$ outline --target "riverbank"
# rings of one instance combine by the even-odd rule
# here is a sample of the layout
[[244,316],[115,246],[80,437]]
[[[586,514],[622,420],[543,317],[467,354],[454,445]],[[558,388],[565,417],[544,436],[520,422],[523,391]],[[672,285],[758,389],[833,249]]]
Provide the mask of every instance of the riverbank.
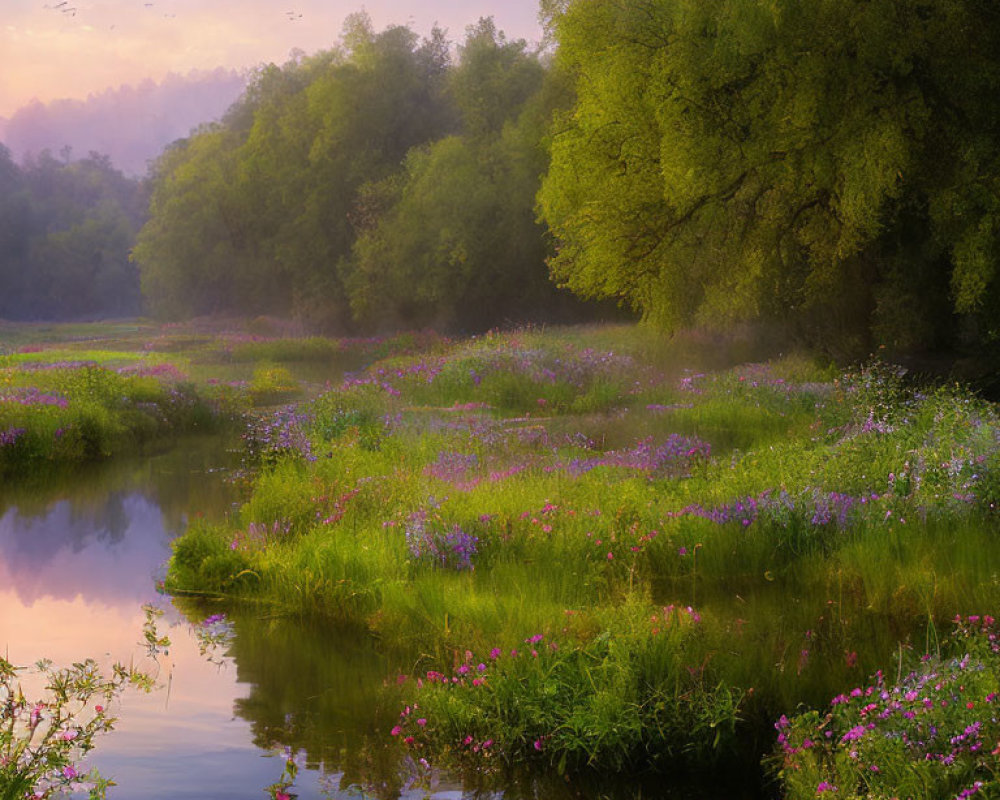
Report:
[[420,338],[408,334],[393,339],[337,340],[306,336],[277,320],[203,320],[181,325],[158,325],[140,321],[68,324],[0,324],[0,475],[9,481],[46,480],[48,476],[112,457],[142,452],[164,440],[184,435],[242,429],[244,413],[316,395],[324,384],[386,352],[405,349]]
[[718,764],[752,764],[773,751],[775,719],[801,705],[824,709],[832,696],[899,661],[900,646],[918,655],[939,644],[956,614],[985,613],[1000,601],[995,511],[998,429],[996,409],[957,387],[912,387],[893,368],[876,362],[842,375],[791,356],[714,371],[685,370],[662,343],[633,327],[516,332],[451,343],[437,340],[422,353],[383,359],[307,404],[285,410],[247,434],[255,473],[248,501],[229,525],[196,525],[175,544],[167,588],[265,602],[281,610],[367,628],[387,650],[407,657],[413,668],[399,678],[402,715],[392,732],[415,757],[487,771],[501,764],[532,762],[549,769],[702,770]]

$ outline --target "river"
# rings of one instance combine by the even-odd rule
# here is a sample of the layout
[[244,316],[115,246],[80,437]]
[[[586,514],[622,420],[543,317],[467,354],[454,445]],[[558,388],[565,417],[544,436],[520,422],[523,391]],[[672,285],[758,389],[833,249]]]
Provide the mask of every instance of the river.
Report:
[[[41,488],[6,488],[0,500],[0,643],[12,663],[26,665],[45,657],[62,666],[91,656],[103,664],[134,661],[156,672],[158,688],[148,695],[132,690],[121,698],[116,729],[101,739],[87,763],[116,781],[111,797],[145,800],[264,797],[264,789],[282,776],[286,745],[309,761],[295,785],[299,798],[360,796],[339,765],[319,764],[316,752],[341,752],[346,743],[366,738],[373,723],[372,699],[384,677],[384,664],[367,641],[355,640],[346,648],[341,637],[307,630],[298,622],[257,613],[231,613],[238,639],[210,658],[200,652],[193,619],[201,613],[155,591],[170,553],[170,542],[196,514],[217,517],[229,512],[238,497],[227,479],[236,459],[217,439],[190,440],[152,456],[115,460]],[[145,603],[164,610],[158,628],[171,639],[170,650],[149,662],[141,642]]]
[[[218,520],[238,508],[239,494],[230,479],[240,455],[223,439],[201,436],[142,457],[120,458],[38,486],[5,486],[0,491],[0,644],[10,662],[24,666],[46,657],[60,667],[90,657],[105,665],[134,662],[156,673],[158,687],[150,694],[126,691],[114,712],[120,720],[85,762],[116,782],[108,797],[129,800],[221,800],[267,796],[267,788],[280,779],[289,755],[301,765],[292,796],[301,800],[369,797],[390,800],[477,798],[662,797],[705,798],[758,796],[760,786],[740,786],[741,791],[641,785],[629,778],[570,784],[557,776],[511,776],[487,789],[439,775],[426,785],[412,785],[411,772],[385,736],[399,710],[383,700],[383,686],[397,671],[366,636],[284,616],[265,608],[226,608],[158,593],[173,539],[199,516]],[[202,653],[197,621],[225,612],[235,635],[222,647]],[[157,628],[171,639],[169,650],[150,662],[141,638],[146,604],[163,611]]]

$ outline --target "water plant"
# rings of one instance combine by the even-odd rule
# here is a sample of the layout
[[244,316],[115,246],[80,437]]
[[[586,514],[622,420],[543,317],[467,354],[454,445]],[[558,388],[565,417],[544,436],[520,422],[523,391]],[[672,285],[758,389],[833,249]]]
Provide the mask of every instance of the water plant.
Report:
[[567,625],[557,634],[534,633],[512,648],[496,646],[485,652],[456,652],[449,670],[429,670],[411,681],[415,690],[391,731],[411,752],[453,763],[475,764],[539,762],[555,766],[560,773],[596,765],[617,771],[666,765],[675,770],[686,764],[704,767],[732,752],[744,692],[719,681],[704,664],[690,663],[692,639],[699,637],[700,616],[692,608],[651,608],[635,597],[614,612],[596,615],[567,613]]
[[183,380],[176,368],[168,364],[135,362],[119,369],[89,361],[47,361],[38,359],[0,367],[0,474],[30,475],[76,463],[96,460],[138,446],[159,436],[218,427],[231,411],[225,404],[215,405],[209,395]]

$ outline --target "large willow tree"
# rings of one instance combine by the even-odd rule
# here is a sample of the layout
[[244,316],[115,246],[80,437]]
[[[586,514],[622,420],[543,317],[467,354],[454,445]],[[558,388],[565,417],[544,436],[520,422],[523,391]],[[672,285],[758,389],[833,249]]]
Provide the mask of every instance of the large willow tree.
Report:
[[961,338],[989,341],[1000,335],[996,269],[1000,238],[1000,6],[984,0],[549,0],[560,65],[574,76],[578,104],[555,122],[551,166],[540,195],[540,211],[560,243],[550,269],[558,282],[585,296],[618,298],[665,327],[763,317],[791,319],[817,335],[862,347],[876,341],[902,347],[953,345]]

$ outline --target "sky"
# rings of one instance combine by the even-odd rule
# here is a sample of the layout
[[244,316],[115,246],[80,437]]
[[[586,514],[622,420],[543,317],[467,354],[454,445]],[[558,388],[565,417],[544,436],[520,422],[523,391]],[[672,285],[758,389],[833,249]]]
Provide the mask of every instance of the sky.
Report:
[[0,0],[0,117],[7,117],[34,98],[44,102],[65,98],[85,99],[88,94],[150,78],[158,82],[171,72],[181,74],[220,67],[242,69],[270,62],[283,64],[295,48],[311,53],[336,44],[346,16],[363,9],[370,15],[377,31],[390,24],[405,24],[424,35],[436,24],[448,30],[450,40],[461,41],[466,26],[490,15],[509,38],[538,41],[542,35],[537,19],[537,0],[64,0]]

